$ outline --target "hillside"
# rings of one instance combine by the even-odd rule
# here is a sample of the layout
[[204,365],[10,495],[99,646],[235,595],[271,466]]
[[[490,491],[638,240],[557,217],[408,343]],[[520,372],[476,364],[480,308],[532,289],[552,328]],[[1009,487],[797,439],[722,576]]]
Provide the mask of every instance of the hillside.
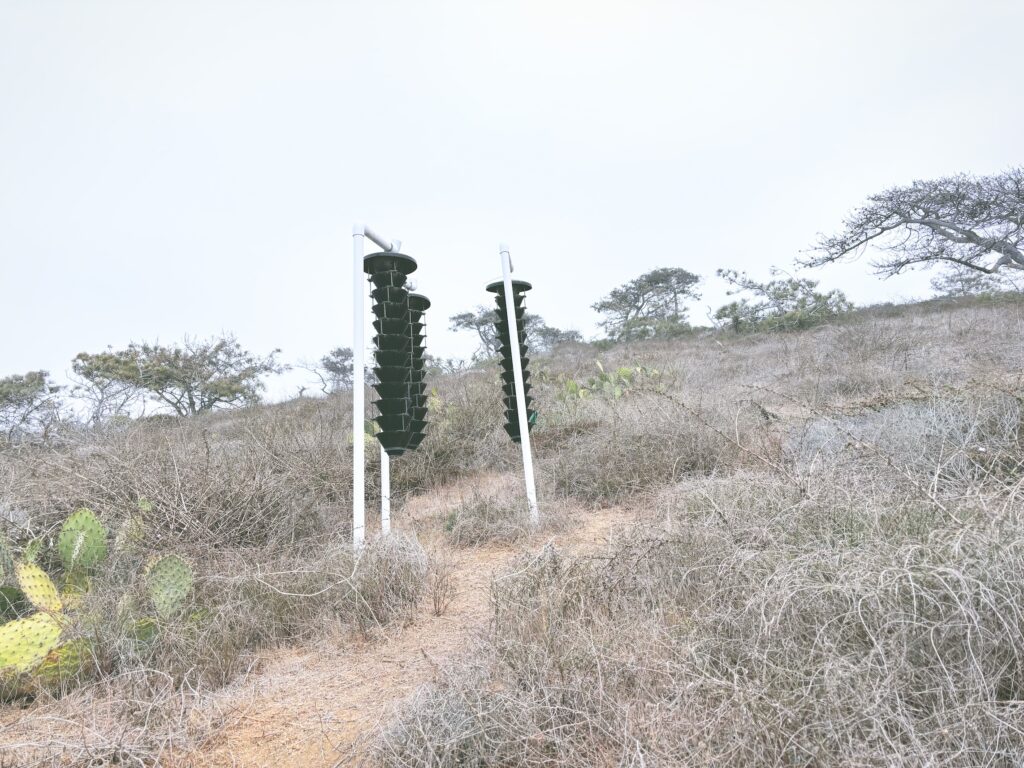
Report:
[[[0,453],[0,503],[14,544],[52,538],[70,511],[89,506],[112,532],[141,517],[135,548],[98,573],[70,622],[90,652],[76,677],[0,708],[0,765],[629,766],[678,765],[1012,765],[1024,762],[1024,528],[1021,520],[1024,303],[1008,299],[873,308],[801,333],[706,334],[597,351],[585,345],[566,347],[532,365],[540,420],[534,435],[543,527],[529,531],[518,476],[518,452],[503,433],[496,371],[490,366],[435,379],[431,430],[420,450],[393,463],[395,537],[374,540],[358,562],[350,551],[351,436],[346,398],[310,399],[188,419],[151,418],[80,436],[73,444]],[[196,575],[189,608],[144,645],[132,640],[147,559],[171,551],[186,556]]]

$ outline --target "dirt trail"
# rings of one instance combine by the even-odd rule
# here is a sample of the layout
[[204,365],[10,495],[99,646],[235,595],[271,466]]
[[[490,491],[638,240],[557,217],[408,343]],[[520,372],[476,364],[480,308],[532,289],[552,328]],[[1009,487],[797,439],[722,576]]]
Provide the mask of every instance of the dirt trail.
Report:
[[[444,662],[466,648],[472,635],[486,627],[488,616],[488,587],[492,574],[526,546],[535,547],[549,540],[576,552],[598,548],[617,524],[627,521],[629,514],[620,510],[576,513],[577,524],[556,535],[538,533],[529,542],[510,547],[458,550],[450,552],[458,592],[447,613],[435,617],[428,598],[410,625],[390,630],[384,637],[362,642],[345,636],[315,649],[281,651],[266,658],[259,673],[217,694],[209,704],[221,713],[225,726],[179,764],[201,768],[220,768],[230,766],[272,766],[276,768],[304,768],[356,764],[367,736],[419,685],[430,680]],[[411,501],[405,510],[406,520],[435,520],[467,490],[455,486],[439,494]]]

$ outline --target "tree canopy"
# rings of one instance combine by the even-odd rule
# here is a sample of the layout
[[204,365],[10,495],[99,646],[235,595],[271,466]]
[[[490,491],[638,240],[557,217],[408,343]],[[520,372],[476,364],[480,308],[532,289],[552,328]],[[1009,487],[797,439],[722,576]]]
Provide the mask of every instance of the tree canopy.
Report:
[[[494,323],[497,314],[495,309],[479,305],[472,311],[463,312],[449,317],[450,329],[454,331],[469,331],[475,333],[478,339],[478,347],[474,354],[475,359],[490,357],[498,354],[500,344]],[[540,351],[546,351],[564,343],[582,342],[582,335],[576,331],[566,331],[547,325],[541,316],[525,312],[523,320],[527,336],[527,341],[531,348]]]
[[795,330],[821,323],[854,307],[842,292],[836,289],[825,294],[817,290],[818,282],[811,279],[788,277],[762,282],[755,281],[743,273],[732,270],[719,269],[716,273],[731,285],[729,295],[744,293],[750,294],[751,298],[743,298],[720,307],[712,317],[718,324],[739,332],[760,328],[780,330]]
[[123,350],[95,354],[81,353],[74,359],[74,370],[79,377],[99,388],[117,385],[146,393],[179,415],[185,416],[215,409],[257,403],[264,385],[261,378],[264,374],[280,372],[281,368],[275,361],[276,351],[265,358],[242,349],[232,335],[205,341],[186,340],[183,345],[166,346],[157,344],[133,343]]
[[61,388],[52,384],[47,371],[39,370],[0,378],[0,428],[9,440],[14,438],[18,435],[40,429],[45,431],[57,415],[59,404],[56,394]]
[[[478,306],[473,310],[459,313],[449,318],[451,331],[467,331],[477,334],[478,345],[474,354],[474,358],[489,357],[498,354],[498,348],[497,331],[494,325],[495,314],[493,310],[483,306]],[[524,319],[528,324],[531,316],[526,313]]]
[[115,416],[130,415],[133,405],[143,397],[143,388],[139,386],[135,361],[128,356],[111,351],[92,354],[80,353],[72,362],[72,369],[75,381],[74,394],[87,403],[89,410],[89,421],[95,425],[103,423]]
[[893,276],[912,266],[943,264],[990,275],[1002,269],[1024,269],[1024,167],[1015,169],[989,176],[956,175],[892,188],[873,195],[844,221],[842,230],[836,234],[822,237],[810,256],[800,262],[806,266],[819,266],[860,255],[869,244],[881,252],[872,264],[882,276]]
[[320,359],[319,367],[322,371],[321,379],[325,393],[338,391],[351,388],[353,381],[353,352],[351,348],[345,347],[339,347],[332,350]]
[[701,298],[696,289],[700,281],[700,277],[681,268],[660,268],[647,273],[613,290],[591,307],[604,316],[600,323],[610,338],[621,340],[667,336],[688,328],[686,302]]

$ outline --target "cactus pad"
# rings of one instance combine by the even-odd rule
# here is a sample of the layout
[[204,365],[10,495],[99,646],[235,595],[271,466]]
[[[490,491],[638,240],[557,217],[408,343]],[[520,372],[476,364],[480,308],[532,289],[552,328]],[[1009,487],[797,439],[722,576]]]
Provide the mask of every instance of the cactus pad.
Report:
[[4,535],[0,532],[0,583],[4,582],[7,578],[13,578],[14,574],[14,564],[12,552],[9,543]]
[[33,672],[34,681],[39,685],[54,691],[63,688],[80,676],[92,660],[91,647],[85,639],[80,638],[65,643],[52,649]]
[[165,555],[152,562],[147,568],[146,579],[150,598],[159,616],[166,619],[179,612],[183,607],[193,582],[193,571],[184,559],[176,555]]
[[37,613],[27,618],[19,619],[0,625],[0,680],[6,677],[30,672],[38,666],[57,645],[61,631],[61,626],[53,617],[44,613]]
[[23,548],[21,557],[24,562],[31,563],[35,563],[39,554],[42,550],[45,541],[40,537],[36,537],[28,541],[29,542]]
[[18,585],[25,596],[34,607],[41,611],[57,612],[62,610],[62,603],[56,587],[48,575],[36,563],[17,563],[16,568],[16,574]]
[[62,526],[58,539],[57,548],[65,570],[70,571],[78,569],[90,570],[106,557],[108,530],[90,509],[82,508],[70,515]]

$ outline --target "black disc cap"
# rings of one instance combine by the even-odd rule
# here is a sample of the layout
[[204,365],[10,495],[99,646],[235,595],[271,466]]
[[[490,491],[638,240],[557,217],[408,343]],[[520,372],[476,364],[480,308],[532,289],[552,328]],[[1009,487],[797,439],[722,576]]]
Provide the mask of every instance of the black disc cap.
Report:
[[[512,284],[513,296],[523,293],[532,289],[532,284],[526,281],[512,279]],[[499,280],[491,283],[486,286],[486,291],[499,294],[499,297],[504,295],[504,280]]]
[[422,294],[410,293],[409,296],[409,307],[411,311],[421,313],[427,310],[431,305],[430,300]]
[[410,433],[402,431],[400,432],[382,432],[376,433],[376,437],[385,451],[390,456],[398,456],[403,454],[410,440]]
[[409,275],[417,269],[417,262],[412,257],[399,253],[379,252],[365,256],[363,264],[364,272],[373,275],[385,272],[396,271],[404,275]]

